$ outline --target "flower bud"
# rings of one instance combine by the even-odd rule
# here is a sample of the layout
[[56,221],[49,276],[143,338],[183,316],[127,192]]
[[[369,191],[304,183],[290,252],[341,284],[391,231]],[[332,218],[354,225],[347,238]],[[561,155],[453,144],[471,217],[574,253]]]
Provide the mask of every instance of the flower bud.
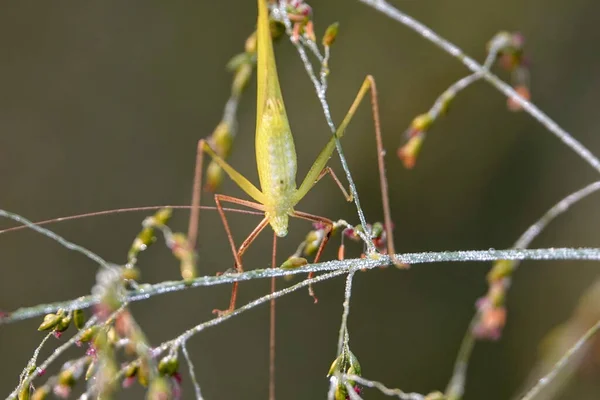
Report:
[[206,176],[207,180],[206,184],[205,189],[213,193],[222,183],[224,174],[222,169],[215,161],[211,161],[207,168]]
[[134,364],[136,363],[131,363],[125,368],[124,372],[124,376],[127,378],[135,377],[139,369],[138,365]]
[[88,328],[84,331],[80,337],[79,341],[83,343],[88,342],[93,339],[93,338],[98,330],[98,326],[93,326]]
[[411,124],[411,127],[414,131],[421,132],[427,131],[431,126],[433,122],[433,119],[429,113],[424,113],[414,118]]
[[494,264],[487,276],[488,283],[491,284],[505,278],[510,276],[513,272],[515,267],[515,261],[511,260],[497,260]]
[[421,149],[423,141],[424,135],[417,135],[410,138],[408,142],[403,146],[399,148],[397,154],[407,169],[412,169],[416,163],[416,159]]
[[50,313],[51,314],[46,314],[42,323],[38,328],[38,331],[44,331],[49,330],[53,328],[59,323],[62,318],[62,316]]
[[72,318],[71,316],[64,316],[66,317],[62,317],[56,325],[55,327],[55,331],[60,332],[64,332],[70,325]]
[[445,400],[446,398],[443,393],[439,391],[435,391],[430,393],[425,396],[424,400]]
[[41,386],[36,389],[31,397],[31,400],[43,400],[47,399],[47,398],[50,393],[50,388],[45,385]]
[[234,78],[232,85],[232,94],[235,96],[240,96],[247,87],[253,72],[253,68],[252,64],[248,63],[244,63],[237,68],[235,73]]
[[255,31],[246,39],[245,44],[245,52],[251,54],[256,53],[257,49],[257,40],[256,31]]
[[86,371],[85,377],[85,381],[88,381],[93,376],[96,371],[97,364],[95,360],[93,360],[89,365]]
[[66,369],[62,370],[59,374],[57,378],[59,384],[67,386],[72,386],[74,385],[76,380],[74,376],[73,371],[70,367]]
[[30,400],[30,385],[26,385],[19,391],[18,396],[18,400]]
[[154,217],[154,225],[157,227],[161,227],[165,225],[170,219],[172,215],[172,208],[168,207],[167,207],[159,209],[155,214]]
[[331,46],[334,42],[337,36],[339,29],[339,24],[340,23],[336,22],[328,26],[323,37],[322,42],[323,46],[327,47]]
[[83,328],[85,323],[85,316],[83,310],[79,309],[75,309],[77,310],[73,310],[73,312],[72,316],[75,327],[79,330]]
[[178,359],[176,355],[167,355],[161,359],[158,365],[158,370],[160,374],[164,375],[171,376],[177,372],[179,365]]
[[211,145],[218,154],[223,157],[227,157],[231,149],[232,144],[233,140],[233,134],[231,124],[222,120],[217,126],[211,135],[210,140]]
[[305,265],[309,263],[308,262],[306,258],[292,256],[292,257],[288,258],[283,264],[281,264],[280,268],[285,269],[292,269],[300,267]]

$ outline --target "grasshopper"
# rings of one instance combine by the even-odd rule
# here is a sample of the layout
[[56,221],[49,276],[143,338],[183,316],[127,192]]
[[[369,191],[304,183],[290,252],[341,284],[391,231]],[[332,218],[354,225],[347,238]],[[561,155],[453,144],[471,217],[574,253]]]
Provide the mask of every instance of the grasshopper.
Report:
[[[373,76],[366,77],[355,99],[340,126],[319,154],[299,187],[296,183],[297,159],[293,138],[289,124],[279,82],[269,24],[269,11],[265,0],[258,0],[257,45],[257,104],[255,146],[257,167],[261,190],[219,156],[206,139],[198,141],[192,200],[192,211],[188,232],[190,243],[195,246],[199,220],[204,154],[208,154],[225,172],[253,201],[220,194],[214,194],[216,206],[222,220],[235,261],[235,271],[243,272],[242,256],[255,239],[269,224],[273,228],[275,244],[277,237],[287,236],[289,218],[294,217],[326,225],[326,234],[316,253],[315,262],[319,260],[330,234],[333,223],[330,219],[295,210],[296,206],[321,178],[328,174],[333,177],[348,201],[352,200],[340,183],[332,169],[326,165],[336,147],[336,137],[341,138],[364,96],[370,89],[377,146],[387,243],[387,254],[394,255],[391,215],[388,198],[383,157],[384,152],[381,137],[376,85]],[[224,202],[233,203],[264,213],[263,219],[240,245],[236,247],[222,204]],[[226,311],[214,310],[218,314],[230,312],[235,308],[238,283],[234,283],[229,307]]]

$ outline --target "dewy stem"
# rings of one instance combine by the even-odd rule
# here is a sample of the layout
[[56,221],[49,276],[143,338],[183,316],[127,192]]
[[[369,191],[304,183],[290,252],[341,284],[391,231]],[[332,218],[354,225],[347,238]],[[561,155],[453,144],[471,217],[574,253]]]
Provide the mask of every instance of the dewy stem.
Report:
[[479,74],[487,81],[506,96],[511,98],[529,114],[545,127],[549,131],[559,138],[564,144],[570,148],[592,167],[600,173],[600,161],[589,150],[562,128],[546,114],[532,103],[521,96],[511,87],[476,61],[467,55],[457,46],[445,39],[423,24],[397,9],[383,0],[358,0],[361,2],[377,10],[411,29],[449,54],[463,63],[471,71]]
[[[127,293],[122,300],[129,302],[141,301],[157,295],[181,291],[189,288],[215,285],[299,274],[333,271],[342,271],[347,272],[354,268],[368,270],[391,265],[390,257],[383,255],[376,259],[364,258],[329,261],[315,264],[311,264],[294,269],[271,268],[250,270],[240,273],[225,274],[218,276],[205,276],[196,278],[190,281],[167,281],[152,285],[148,284],[140,284],[136,289]],[[600,248],[546,248],[542,249],[477,250],[432,252],[397,254],[394,256],[401,262],[413,265],[424,263],[455,262],[510,260],[589,260],[600,261]],[[0,318],[0,325],[37,317],[63,308],[67,311],[75,309],[85,309],[100,302],[100,296],[89,295],[67,301],[37,305],[18,309]]]

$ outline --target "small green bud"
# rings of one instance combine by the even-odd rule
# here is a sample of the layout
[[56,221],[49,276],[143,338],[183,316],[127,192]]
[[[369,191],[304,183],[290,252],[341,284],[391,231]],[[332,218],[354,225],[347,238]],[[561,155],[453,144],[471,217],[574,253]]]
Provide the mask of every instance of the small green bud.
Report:
[[440,114],[446,114],[450,105],[453,100],[455,96],[455,92],[454,92],[447,90],[442,94],[441,98],[442,106],[441,104]]
[[121,275],[122,279],[127,280],[131,280],[136,281],[139,279],[140,275],[140,271],[138,268],[132,267],[126,267],[121,270]]
[[50,313],[51,314],[46,314],[42,323],[38,328],[38,331],[44,331],[49,330],[55,327],[60,321],[62,317],[58,315]]
[[[349,350],[344,351],[335,359],[331,365],[327,375],[328,377],[333,375],[337,371],[347,374],[358,375],[362,375],[362,370],[359,362],[355,355]],[[352,381],[351,384],[355,384]]]
[[237,68],[235,73],[234,78],[232,85],[232,91],[235,96],[240,96],[247,87],[249,82],[252,75],[253,68],[252,64],[248,63],[244,63]]
[[58,332],[64,332],[70,325],[72,318],[70,315],[68,316],[62,317],[57,324],[56,323],[55,330]]
[[97,326],[94,326],[87,328],[82,334],[79,341],[83,343],[90,342],[88,341],[92,340],[96,333],[98,329],[98,327]]
[[178,359],[176,355],[167,355],[161,359],[158,365],[158,370],[160,374],[164,375],[171,376],[177,372],[179,365]]
[[490,284],[498,281],[504,278],[509,276],[513,273],[515,266],[515,262],[512,260],[499,260],[494,263],[493,267],[488,274],[487,279]]
[[75,327],[79,330],[83,328],[85,323],[85,316],[83,310],[79,309],[75,309],[77,310],[73,310],[73,312],[72,316]]
[[117,333],[115,328],[114,327],[110,327],[107,332],[107,339],[109,343],[114,344],[119,341],[119,336]]
[[186,236],[181,233],[174,233],[172,236],[172,242],[170,246],[174,256],[181,261],[181,274],[184,280],[190,280],[196,277],[196,253],[190,249]]
[[270,29],[272,40],[275,41],[279,39],[285,32],[285,27],[283,23],[277,21],[271,20],[270,23]]
[[87,381],[93,376],[96,370],[96,362],[94,361],[92,361],[89,365],[86,371],[85,378],[83,378]]
[[233,134],[231,124],[222,120],[217,126],[211,135],[210,141],[213,148],[220,156],[225,157],[229,155],[233,141]]
[[348,398],[348,394],[345,386],[341,384],[338,384],[336,388],[334,397],[335,399],[336,400],[345,400]]
[[424,399],[425,400],[445,400],[446,398],[443,393],[439,391],[428,393]]
[[152,244],[156,239],[154,235],[154,231],[153,227],[150,226],[143,228],[141,232],[139,233],[133,246],[140,251],[142,251],[146,249],[148,245]]
[[102,329],[98,329],[97,333],[94,336],[93,344],[95,349],[100,350],[105,348],[108,342],[107,334],[106,330]]
[[155,222],[155,226],[159,227],[160,226],[164,226],[170,219],[172,215],[172,208],[168,207],[167,207],[159,209],[155,214],[154,217]]
[[257,49],[257,34],[255,30],[246,40],[245,43],[245,52],[251,54],[256,53]]
[[62,385],[68,386],[70,387],[74,385],[76,380],[75,379],[72,369],[68,368],[61,371],[58,376],[58,383]]
[[340,23],[336,22],[328,26],[323,37],[322,42],[323,46],[327,47],[331,46],[334,42],[338,34],[339,28],[339,24]]
[[424,113],[414,118],[411,124],[411,127],[413,130],[421,132],[426,131],[430,128],[433,122],[433,119],[429,113]]
[[50,393],[50,389],[48,386],[44,385],[45,386],[38,387],[33,394],[31,398],[31,400],[45,400],[48,396]]
[[207,167],[206,178],[207,178],[206,189],[213,192],[222,184],[223,178],[223,171],[221,167],[215,162],[211,161]]
[[27,385],[21,389],[18,394],[18,400],[30,400],[30,385]]
[[240,53],[234,56],[228,61],[226,65],[226,69],[229,71],[234,72],[241,66],[245,64],[252,64],[252,57],[249,53],[245,52],[244,53]]
[[418,134],[418,135],[411,137],[407,143],[403,146],[398,149],[397,154],[400,159],[404,165],[406,169],[412,169],[416,163],[416,160],[420,151],[422,147],[424,136],[423,134]]
[[356,375],[358,376],[362,375],[362,369],[358,360],[356,356],[349,350],[348,351],[350,367],[347,372],[349,374]]
[[281,264],[280,268],[285,269],[292,269],[300,267],[305,265],[309,263],[308,262],[306,258],[292,256],[282,264]]
[[383,226],[383,224],[379,222],[375,222],[377,223],[374,223],[372,229],[372,233],[373,237],[377,238],[381,236],[382,235],[384,231]]
[[131,363],[125,368],[124,372],[124,376],[127,378],[130,378],[134,376],[138,373],[139,367],[135,363]]
[[149,370],[147,364],[143,363],[138,367],[137,375],[138,381],[143,387],[147,387],[149,383]]

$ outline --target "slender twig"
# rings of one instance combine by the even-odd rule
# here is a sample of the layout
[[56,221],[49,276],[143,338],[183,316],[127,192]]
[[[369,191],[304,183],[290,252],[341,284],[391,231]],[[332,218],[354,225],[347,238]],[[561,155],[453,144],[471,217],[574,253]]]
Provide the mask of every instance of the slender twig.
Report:
[[550,209],[537,221],[532,225],[519,237],[514,246],[516,248],[526,248],[546,227],[546,226],[558,216],[565,212],[574,204],[600,189],[600,181],[596,181],[573,193],[567,196],[561,200]]
[[195,369],[185,343],[181,344],[181,349],[188,366],[190,378],[194,387],[195,394],[197,400],[203,400],[201,393],[200,386],[196,378],[195,373]]
[[[600,181],[596,181],[575,192],[570,194],[561,200],[552,207],[540,218],[533,224],[518,238],[513,247],[517,249],[522,249],[527,248],[536,237],[556,218],[568,210],[571,206],[595,192],[600,190]],[[468,362],[476,341],[473,330],[481,316],[478,310],[473,317],[465,334],[454,366],[453,373],[446,390],[446,394],[449,399],[460,399],[464,392]],[[515,269],[518,267],[519,263],[517,260],[514,264]]]
[[337,351],[337,356],[341,356],[343,349],[348,347],[349,339],[349,334],[347,324],[348,317],[350,312],[350,300],[352,292],[352,285],[355,272],[351,271],[347,276],[344,294],[343,311],[339,333]]
[[478,321],[479,313],[477,312],[471,321],[462,341],[457,358],[454,365],[452,376],[448,384],[445,392],[448,399],[456,400],[462,398],[464,391],[466,380],[469,360],[476,342],[473,330]]
[[[53,362],[69,348],[77,342],[86,331],[86,329],[82,329],[71,338],[53,351],[51,355],[25,378],[13,392],[7,396],[7,400],[15,398],[20,388],[30,384],[33,380],[46,370],[51,363]],[[92,317],[86,322],[85,328],[92,326],[97,321],[96,317]],[[119,312],[121,312],[123,308],[119,308],[113,315],[115,315]]]
[[560,371],[568,365],[568,363],[577,352],[591,339],[600,331],[600,319],[563,355],[554,365],[548,374],[539,379],[537,383],[520,399],[523,400],[532,400],[557,376]]
[[19,381],[19,385],[15,391],[20,392],[24,387],[24,381],[32,371],[32,369],[36,368],[37,359],[42,348],[48,339],[53,336],[53,332],[49,332],[43,339],[37,347],[34,352],[31,358],[28,362],[26,366],[20,375]]
[[361,2],[381,12],[387,16],[399,22],[417,33],[460,61],[469,69],[475,73],[479,73],[487,81],[506,96],[512,99],[528,113],[596,170],[600,172],[600,160],[595,156],[584,146],[536,106],[532,103],[521,96],[509,85],[489,71],[476,61],[467,55],[457,46],[445,39],[423,24],[397,9],[383,0],[358,0]]
[[396,397],[402,400],[424,400],[425,397],[423,395],[416,393],[408,393],[403,391],[399,389],[391,389],[379,382],[366,379],[360,376],[354,375],[343,375],[343,379],[354,381],[363,386],[377,389],[385,395],[390,396]]
[[[336,356],[336,358],[340,357],[344,351],[348,351],[349,341],[349,333],[347,325],[347,322],[350,311],[350,300],[352,293],[352,285],[355,272],[353,269],[347,276],[344,294],[343,310],[339,332]],[[337,379],[330,379],[330,388],[328,392],[328,400],[334,400],[335,387],[339,384]]]
[[64,247],[70,250],[81,253],[104,268],[110,268],[114,266],[110,264],[101,257],[93,252],[68,240],[49,230],[41,227],[37,225],[25,218],[17,214],[0,209],[0,217],[8,218],[20,223],[41,234],[57,242]]
[[[142,284],[138,288],[127,293],[123,300],[130,302],[145,300],[154,296],[184,290],[188,288],[218,285],[250,280],[293,275],[314,272],[339,271],[345,273],[355,266],[359,269],[369,270],[392,265],[389,256],[382,255],[377,259],[349,259],[338,261],[330,261],[308,265],[294,269],[260,269],[252,270],[241,273],[234,273],[217,276],[203,276],[190,281],[167,281],[152,285]],[[395,257],[401,262],[413,265],[424,263],[453,262],[513,260],[593,260],[600,261],[600,248],[546,248],[542,249],[479,250],[431,252],[396,254]],[[0,325],[37,317],[61,308],[68,310],[88,308],[101,300],[98,296],[90,295],[81,297],[72,300],[20,308],[4,317],[0,317]]]
[[[310,285],[320,282],[345,274],[348,271],[338,270],[305,280],[287,288],[269,294],[252,301],[241,307],[232,311],[231,313],[225,314],[205,322],[199,324],[181,334],[173,339],[167,341],[154,348],[153,353],[155,355],[160,354],[170,348],[181,346],[189,339],[196,334],[206,329],[220,324],[225,321],[251,309],[275,299]],[[141,359],[139,358],[124,366],[113,378],[113,382],[120,379],[130,365],[137,365]],[[93,390],[93,386],[87,390],[89,392]]]

